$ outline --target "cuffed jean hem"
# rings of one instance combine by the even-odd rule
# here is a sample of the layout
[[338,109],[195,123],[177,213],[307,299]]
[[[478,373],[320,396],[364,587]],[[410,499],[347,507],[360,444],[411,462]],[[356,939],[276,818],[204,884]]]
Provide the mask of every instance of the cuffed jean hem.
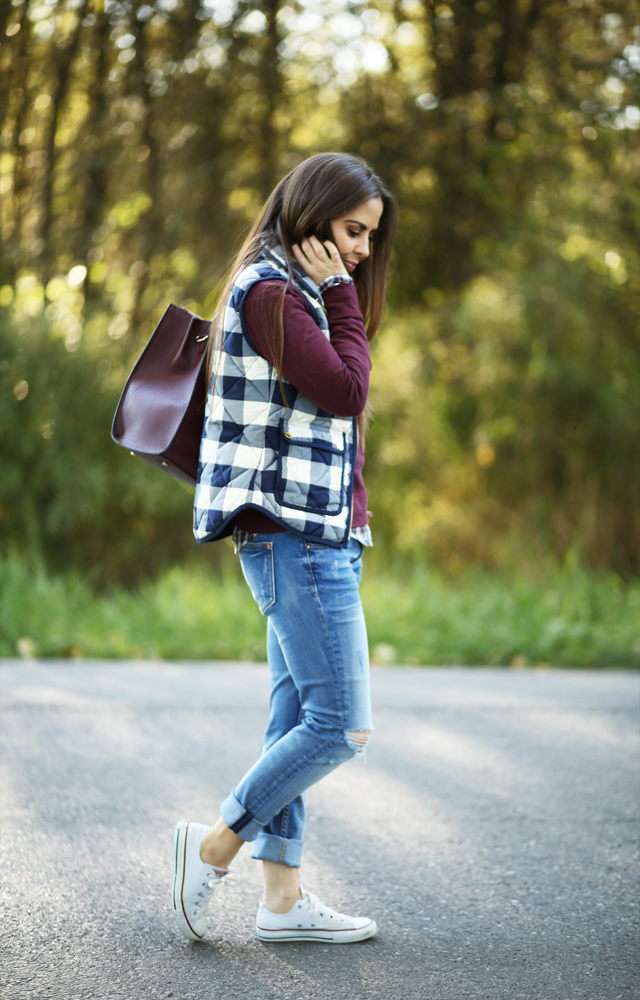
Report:
[[220,806],[220,814],[226,825],[244,841],[254,841],[264,825],[254,818],[240,803],[232,791]]
[[289,839],[261,832],[253,842],[251,857],[258,860],[264,860],[282,864],[292,867],[300,867],[303,842],[299,840]]

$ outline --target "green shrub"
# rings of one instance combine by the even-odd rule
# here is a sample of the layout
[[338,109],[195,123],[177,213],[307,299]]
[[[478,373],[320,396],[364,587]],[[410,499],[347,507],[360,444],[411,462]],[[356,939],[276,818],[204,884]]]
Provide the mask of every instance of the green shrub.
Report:
[[[23,554],[32,553],[56,574],[76,567],[90,584],[102,584],[107,580],[128,583],[152,574],[196,550],[191,527],[191,499],[178,483],[111,442],[111,423],[126,374],[139,350],[134,346],[132,358],[100,339],[84,338],[71,353],[44,317],[12,323],[6,311],[0,313],[0,414],[2,469],[0,480],[0,541],[5,551],[10,547]],[[220,560],[221,553],[210,546],[205,558]]]
[[[640,666],[640,582],[626,585],[614,574],[594,576],[579,571],[549,572],[537,581],[478,573],[453,583],[436,574],[418,570],[409,575],[366,573],[361,595],[367,618],[372,659],[382,663],[431,664],[594,666]],[[264,660],[266,620],[260,615],[236,563],[229,562],[220,574],[203,565],[174,568],[130,591],[116,585],[95,596],[77,573],[54,577],[13,557],[0,561],[0,656],[22,655],[133,658]]]

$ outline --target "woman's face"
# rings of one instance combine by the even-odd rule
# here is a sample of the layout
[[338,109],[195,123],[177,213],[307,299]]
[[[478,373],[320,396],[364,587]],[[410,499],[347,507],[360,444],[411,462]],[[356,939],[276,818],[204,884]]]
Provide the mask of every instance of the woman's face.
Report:
[[331,229],[334,242],[348,271],[352,273],[360,262],[370,254],[370,241],[378,226],[384,207],[382,199],[378,197],[374,197],[360,204],[342,216],[335,217],[331,221]]

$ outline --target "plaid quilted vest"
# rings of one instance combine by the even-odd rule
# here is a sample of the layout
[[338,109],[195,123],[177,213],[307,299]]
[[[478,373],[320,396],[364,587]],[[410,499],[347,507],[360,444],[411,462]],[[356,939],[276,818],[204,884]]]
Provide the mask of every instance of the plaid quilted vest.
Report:
[[[248,507],[262,511],[289,530],[309,540],[336,547],[348,545],[352,513],[352,496],[357,447],[357,419],[341,418],[319,408],[283,377],[286,401],[282,396],[275,367],[254,350],[245,326],[243,310],[246,297],[255,282],[288,278],[282,247],[265,250],[262,256],[240,273],[231,292],[224,318],[223,341],[215,359],[215,376],[207,397],[194,506],[194,535],[200,544],[230,535],[236,513]],[[327,338],[330,334],[322,297],[315,283],[300,270],[295,270],[293,284],[304,297],[308,310]]]

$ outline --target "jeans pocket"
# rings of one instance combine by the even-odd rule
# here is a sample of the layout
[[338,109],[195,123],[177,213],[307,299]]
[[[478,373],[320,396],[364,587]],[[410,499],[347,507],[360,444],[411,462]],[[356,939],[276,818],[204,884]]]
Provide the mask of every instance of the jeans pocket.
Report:
[[274,606],[276,601],[275,578],[272,542],[250,542],[242,548],[239,554],[242,570],[253,596],[262,614],[266,615]]

